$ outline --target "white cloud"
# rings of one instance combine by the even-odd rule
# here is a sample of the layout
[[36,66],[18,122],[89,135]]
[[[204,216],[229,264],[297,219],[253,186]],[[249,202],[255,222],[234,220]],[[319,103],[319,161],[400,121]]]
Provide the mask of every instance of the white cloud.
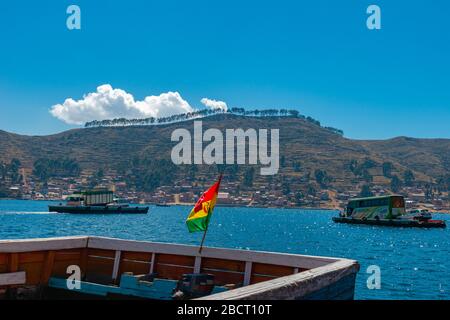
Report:
[[207,107],[211,108],[212,109],[221,109],[225,111],[227,111],[227,104],[223,101],[219,101],[206,98],[202,98],[204,99],[201,99],[201,103]]
[[85,94],[81,100],[75,100],[71,98],[66,99],[63,103],[52,106],[50,113],[57,118],[69,124],[74,124],[81,125],[88,121],[121,118],[129,118],[165,117],[171,115],[192,112],[194,109],[181,96],[178,92],[171,92],[163,93],[158,96],[146,96],[143,101],[136,101],[132,95],[121,89],[113,89],[110,84],[105,84],[98,87],[96,92]]

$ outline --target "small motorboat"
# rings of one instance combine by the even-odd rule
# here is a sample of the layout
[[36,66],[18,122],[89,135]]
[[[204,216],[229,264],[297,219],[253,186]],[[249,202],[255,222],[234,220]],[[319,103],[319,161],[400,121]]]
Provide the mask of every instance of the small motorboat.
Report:
[[159,207],[170,207],[170,205],[166,203],[156,203],[156,206]]
[[427,221],[431,219],[432,219],[432,214],[426,209],[416,209],[409,211],[404,215],[405,219],[407,217],[416,220],[423,221]]

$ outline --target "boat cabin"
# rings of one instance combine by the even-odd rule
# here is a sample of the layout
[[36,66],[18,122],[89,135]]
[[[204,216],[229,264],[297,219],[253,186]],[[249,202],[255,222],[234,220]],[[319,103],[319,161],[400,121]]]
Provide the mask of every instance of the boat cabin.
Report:
[[82,192],[84,200],[84,205],[87,206],[104,206],[113,202],[114,200],[114,195],[112,191],[106,190],[93,190],[89,191],[86,191]]
[[108,190],[99,189],[97,190],[89,190],[74,194],[70,195],[66,198],[67,205],[72,206],[104,206],[108,204],[113,203],[115,199],[113,192]]

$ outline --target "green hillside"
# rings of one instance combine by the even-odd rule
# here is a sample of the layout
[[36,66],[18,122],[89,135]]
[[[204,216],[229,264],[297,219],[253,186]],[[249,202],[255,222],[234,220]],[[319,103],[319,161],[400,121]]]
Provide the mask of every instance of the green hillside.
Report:
[[[314,180],[318,170],[326,173],[324,184],[338,188],[346,188],[366,180],[372,183],[388,184],[390,180],[383,175],[383,163],[389,162],[392,166],[391,174],[402,177],[407,170],[411,170],[417,181],[433,182],[450,173],[450,139],[417,139],[401,137],[388,140],[366,141],[349,139],[325,129],[305,119],[292,117],[251,117],[223,114],[203,118],[203,129],[217,128],[224,132],[226,128],[256,128],[280,128],[280,152],[281,162],[279,175],[275,177],[261,177],[256,169],[255,181],[265,181],[265,179],[281,179],[293,184]],[[0,131],[0,161],[6,163],[15,158],[19,159],[22,166],[31,170],[38,159],[59,159],[68,158],[77,162],[82,170],[118,170],[125,172],[134,166],[152,166],[148,163],[163,159],[170,160],[171,149],[176,143],[170,141],[172,131],[177,128],[185,128],[193,132],[193,120],[165,125],[116,127],[102,127],[72,130],[49,136],[23,136]],[[193,170],[187,166],[182,166],[172,173],[181,178]],[[198,167],[198,177],[213,170],[209,165]]]

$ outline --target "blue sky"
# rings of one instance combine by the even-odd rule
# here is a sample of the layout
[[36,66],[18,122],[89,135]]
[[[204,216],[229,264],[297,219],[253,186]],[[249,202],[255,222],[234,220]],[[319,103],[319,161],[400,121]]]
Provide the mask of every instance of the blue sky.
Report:
[[[253,108],[289,107],[320,120],[323,124],[343,129],[347,137],[362,139],[379,139],[401,136],[450,138],[450,24],[450,2],[445,0],[421,1],[344,0],[278,1],[193,0],[189,1],[121,1],[101,0],[41,1],[10,1],[3,3],[0,13],[0,130],[37,135],[54,133],[74,127],[54,118],[49,111],[52,106],[63,102],[67,98],[81,99],[84,94],[95,91],[99,85],[108,84],[131,93],[137,99],[176,90],[191,106],[199,108],[202,97],[225,101],[230,106]],[[380,5],[382,12],[382,30],[372,32],[366,28],[366,8],[371,4]],[[82,14],[82,30],[70,31],[66,28],[66,9],[71,3],[80,6]]]

